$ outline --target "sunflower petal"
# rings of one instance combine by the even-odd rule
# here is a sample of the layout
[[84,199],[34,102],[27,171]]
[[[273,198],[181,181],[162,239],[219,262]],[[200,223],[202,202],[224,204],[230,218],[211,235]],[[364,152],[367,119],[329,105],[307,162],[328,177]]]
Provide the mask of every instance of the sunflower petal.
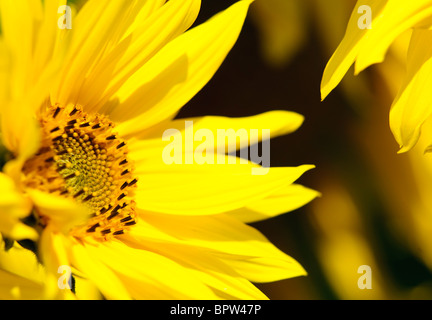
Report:
[[189,101],[211,78],[217,70],[236,41],[245,18],[247,10],[251,1],[246,0],[238,2],[223,12],[217,15],[208,21],[174,39],[163,48],[137,72],[125,82],[112,99],[118,99],[119,106],[111,113],[112,119],[125,121],[117,127],[120,134],[124,136],[139,132],[175,115],[181,107]]
[[[327,64],[325,68],[321,84],[321,96],[322,100],[337,86],[356,59],[362,46],[370,31],[369,29],[360,29],[358,26],[358,20],[361,16],[354,10],[349,21],[345,35],[343,39]],[[375,30],[376,27],[376,18],[386,5],[388,1],[384,0],[373,1],[371,0],[359,0],[356,5],[355,8],[365,5],[369,6],[373,15],[372,25]]]
[[432,113],[431,107],[432,105],[432,96],[428,87],[432,82],[432,51],[430,47],[423,45],[432,41],[432,31],[418,29],[413,32],[408,53],[407,76],[392,106],[390,113],[390,126],[395,137],[401,148],[399,152],[405,152],[411,149],[415,145],[419,138],[422,125]]
[[[151,248],[155,249],[168,244],[193,247],[212,254],[245,278],[255,282],[261,282],[274,281],[306,274],[301,265],[292,258],[283,253],[267,240],[263,235],[253,228],[242,223],[226,215],[193,217],[181,216],[171,216],[169,220],[164,215],[148,213],[142,213],[140,221],[145,221],[146,226],[136,230],[132,229],[126,238],[138,243],[146,243]],[[150,226],[155,229],[164,230],[165,235],[161,236],[158,242],[146,236],[146,229]],[[184,226],[179,229],[179,225]]]
[[243,277],[255,283],[261,283],[272,282],[307,275],[307,273],[301,265],[294,259],[288,256],[283,259],[256,258],[240,259],[233,258],[227,255],[220,255],[221,260],[231,267]]
[[236,132],[241,129],[245,129],[249,131],[252,129],[259,129],[257,142],[262,140],[262,133],[264,129],[270,130],[270,138],[273,138],[294,132],[301,126],[304,120],[303,116],[294,112],[279,110],[274,110],[251,116],[234,118],[221,116],[208,116],[192,118],[185,118],[173,120],[168,122],[164,122],[144,132],[139,137],[146,140],[156,139],[160,142],[164,132],[168,129],[173,129],[178,130],[181,135],[184,135],[186,121],[193,123],[194,132],[203,129],[210,130],[215,138],[217,137],[217,130],[226,130],[231,129]]
[[[99,110],[116,91],[122,86],[124,82],[138,70],[165,45],[170,41],[185,31],[194,21],[198,14],[200,6],[200,0],[174,0],[167,3],[150,14],[145,13],[146,17],[142,17],[141,13],[139,14],[129,35],[120,42],[117,47],[104,58],[95,69],[86,81],[81,95],[82,103],[87,106],[89,111]],[[110,112],[109,107],[100,111],[109,114]],[[144,7],[148,7],[155,1],[148,1]]]
[[101,261],[94,257],[87,248],[79,244],[71,247],[71,261],[74,267],[78,268],[82,272],[97,286],[104,296],[108,299],[121,300],[130,299],[131,297],[127,289],[114,272]]
[[33,202],[36,208],[40,213],[40,214],[49,219],[49,223],[55,230],[60,231],[66,234],[70,231],[70,229],[85,222],[91,214],[87,207],[81,205],[77,202],[70,199],[51,194],[34,189],[27,189],[26,191]]
[[320,193],[316,191],[297,184],[293,184],[283,189],[279,190],[267,197],[259,200],[253,203],[249,204],[244,208],[229,212],[228,214],[245,223],[252,223],[271,218],[281,214],[295,210],[305,205],[320,195]]
[[13,181],[7,175],[0,173],[0,232],[13,239],[27,239],[36,240],[38,236],[37,232],[32,228],[22,223],[20,219],[24,218],[30,214],[31,208],[31,203],[18,192]]
[[87,248],[92,255],[105,263],[123,279],[133,279],[134,283],[129,283],[128,289],[135,293],[134,298],[143,299],[190,299],[198,297],[202,299],[214,299],[215,295],[201,282],[196,279],[187,269],[182,267],[171,260],[163,256],[150,251],[135,249],[128,246],[122,243],[112,241],[96,247],[89,247]]
[[[396,38],[407,30],[414,27],[422,27],[430,24],[430,20],[432,16],[432,3],[428,0],[419,0],[408,4],[402,0],[381,0],[377,1],[367,0],[359,0],[356,5],[348,25],[346,34],[344,38],[329,61],[324,72],[321,87],[322,100],[331,92],[341,80],[355,60],[355,74],[357,74],[369,66],[383,61],[386,53],[391,44]],[[373,20],[372,25],[370,29],[363,29],[358,27],[358,22],[361,17],[357,10],[364,5],[370,7]]]
[[[195,277],[201,281],[215,292],[215,296],[219,299],[238,299],[249,300],[254,299],[267,300],[266,296],[252,284],[220,259],[201,249],[186,245],[169,243],[160,243],[153,245],[147,242],[147,246],[149,250],[153,250],[175,261],[185,268]],[[141,248],[144,242],[136,239],[132,243]]]
[[[140,185],[136,192],[137,205],[140,209],[170,214],[191,215],[204,215],[221,213],[237,209],[246,206],[250,203],[266,197],[274,192],[291,184],[305,172],[314,167],[306,165],[297,167],[277,168],[253,168],[257,170],[263,170],[264,175],[257,175],[251,174],[252,166],[244,164],[219,164],[217,165],[196,165],[164,166],[168,168],[161,172],[148,172],[141,179],[147,183]],[[169,167],[187,167],[173,175]],[[215,168],[211,170],[203,170],[207,168]]]

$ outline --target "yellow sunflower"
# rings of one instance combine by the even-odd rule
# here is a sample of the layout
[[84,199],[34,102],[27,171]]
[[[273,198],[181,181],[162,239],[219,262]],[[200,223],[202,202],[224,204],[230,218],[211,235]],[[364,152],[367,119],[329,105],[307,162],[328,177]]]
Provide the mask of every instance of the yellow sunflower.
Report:
[[[26,291],[17,283],[15,287],[0,283],[0,290],[13,290],[13,297],[143,299],[262,299],[267,297],[251,283],[274,281],[306,274],[300,264],[279,250],[256,230],[244,223],[262,220],[300,207],[317,196],[317,192],[292,183],[313,166],[264,168],[252,162],[231,164],[233,156],[225,155],[227,164],[166,164],[161,157],[167,144],[162,138],[165,129],[182,127],[186,121],[194,122],[194,130],[206,129],[217,134],[218,129],[269,128],[272,137],[294,131],[302,124],[303,117],[292,112],[278,111],[242,118],[209,117],[173,120],[177,113],[210,79],[219,67],[238,37],[251,1],[240,1],[201,25],[189,30],[199,11],[201,1],[193,0],[98,0],[88,1],[78,10],[71,8],[73,20],[63,29],[60,11],[66,5],[65,1],[0,0],[1,25],[0,84],[2,142],[8,151],[4,156],[6,160],[0,180],[0,230],[6,240],[0,270],[22,281]],[[31,264],[44,266],[38,279],[15,270],[7,255],[25,248],[35,251]],[[251,168],[260,171],[267,174],[251,174]],[[237,149],[241,145],[235,141],[230,143]],[[19,294],[31,290],[35,295]],[[69,269],[72,275],[63,281]]]
[[[432,51],[429,45],[432,38],[432,1],[428,0],[409,1],[393,0],[358,0],[350,19],[345,36],[329,61],[324,72],[321,87],[321,93],[323,99],[336,87],[350,67],[355,61],[355,75],[371,65],[383,61],[390,46],[400,37],[405,37],[409,32],[410,42],[407,56],[406,67],[407,72],[393,103],[390,114],[390,126],[394,136],[400,147],[400,152],[405,152],[411,149],[418,141],[421,131],[421,127],[432,114],[431,108],[432,98],[429,88],[431,71],[431,63]],[[371,22],[368,27],[361,27],[368,18]]]

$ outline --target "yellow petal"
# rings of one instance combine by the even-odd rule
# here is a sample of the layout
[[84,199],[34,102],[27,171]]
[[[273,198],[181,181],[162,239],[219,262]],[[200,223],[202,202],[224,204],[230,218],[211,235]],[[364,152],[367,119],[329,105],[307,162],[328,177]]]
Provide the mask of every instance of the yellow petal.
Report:
[[97,247],[88,247],[89,252],[95,257],[103,261],[123,279],[128,281],[128,289],[134,298],[141,299],[211,299],[216,298],[212,291],[190,273],[188,269],[161,255],[149,251],[132,248],[120,242],[112,241],[103,244]]
[[[314,167],[305,165],[297,167],[277,168],[254,168],[258,170],[265,170],[266,174],[260,175],[251,174],[251,166],[243,164],[218,164],[213,165],[189,165],[165,166],[161,168],[162,172],[149,172],[142,176],[141,180],[146,182],[138,187],[136,194],[137,206],[144,210],[163,213],[189,215],[200,215],[215,214],[237,209],[248,205],[271,194],[277,190],[286,187],[297,179],[305,172]],[[176,167],[181,170],[174,172],[169,168]]]
[[[274,281],[306,274],[301,265],[292,258],[283,253],[267,240],[263,235],[253,228],[242,223],[226,215],[192,217],[182,216],[172,216],[168,217],[160,214],[143,213],[141,217],[143,221],[166,234],[160,237],[159,241],[151,240],[145,235],[145,230],[131,230],[126,239],[132,238],[135,243],[146,243],[148,247],[157,249],[170,243],[176,245],[200,248],[205,252],[210,252],[228,266],[247,279],[256,282]],[[183,250],[180,246],[177,250]]]
[[208,21],[174,39],[162,49],[124,84],[113,98],[119,101],[118,107],[111,113],[112,119],[117,121],[131,119],[120,124],[117,128],[120,134],[124,136],[135,133],[174,116],[182,106],[188,102],[213,76],[236,41],[245,18],[247,10],[251,1],[246,0],[238,2],[223,12],[217,15]]
[[38,263],[37,258],[35,254],[29,250],[25,249],[15,242],[13,246],[8,250],[3,250],[4,244],[2,240],[0,243],[2,246],[2,250],[0,250],[0,268],[14,274],[31,280],[37,283],[43,283],[45,274],[44,269],[41,264]]
[[[246,146],[255,144],[265,139],[273,138],[282,135],[295,131],[303,122],[304,117],[294,112],[282,111],[271,111],[262,114],[246,117],[234,118],[211,116],[183,119],[166,122],[160,125],[153,127],[151,131],[145,131],[142,136],[143,140],[132,140],[128,143],[131,158],[134,162],[137,168],[137,173],[141,173],[148,172],[152,170],[161,170],[166,164],[163,159],[164,149],[172,142],[163,140],[164,133],[168,131],[174,131],[173,135],[170,139],[179,139],[184,147],[181,148],[183,163],[187,163],[184,153],[189,152],[198,152],[198,148],[202,141],[197,136],[202,132],[204,132],[213,138],[206,152],[212,152],[212,159],[213,163],[222,163],[241,162],[237,159],[220,159],[218,162],[217,153],[230,153]],[[188,147],[186,149],[186,140],[193,140]],[[168,169],[181,170],[177,165]],[[186,121],[191,121],[193,124],[186,127]],[[196,163],[196,159],[192,159],[192,163]],[[220,169],[220,165],[213,168]],[[188,166],[182,168],[188,170]]]
[[[43,268],[38,262],[35,254],[28,250],[23,248],[15,242],[13,246],[8,250],[0,250],[0,299],[49,299],[53,297],[49,296],[46,296],[44,289],[45,273]],[[0,245],[2,249],[4,244],[0,236]]]
[[14,183],[11,178],[0,172],[0,232],[13,239],[27,239],[36,240],[38,236],[37,232],[32,228],[22,223],[20,219],[24,218],[30,214],[31,208],[31,203],[21,194],[17,191]]
[[126,31],[125,23],[130,23],[126,16],[135,2],[124,0],[103,0],[99,1],[87,1],[73,20],[73,25],[71,30],[67,34],[66,41],[70,41],[70,46],[64,61],[64,67],[61,73],[60,78],[62,79],[53,90],[52,95],[52,102],[57,102],[63,105],[70,103],[78,103],[80,94],[85,78],[96,64],[119,39],[122,35],[120,30]]
[[31,68],[31,59],[32,49],[35,40],[33,36],[34,30],[35,14],[37,13],[36,6],[39,1],[33,1],[25,0],[17,2],[6,0],[0,0],[0,16],[2,35],[9,51],[11,57],[13,57],[12,63],[12,67],[14,71],[9,80],[11,89],[12,97],[20,97],[25,96],[28,78],[27,73]]
[[372,64],[382,62],[390,45],[394,42],[396,38],[407,30],[414,27],[422,27],[425,25],[430,26],[430,19],[432,16],[432,4],[430,0],[419,0],[408,4],[406,1],[400,0],[388,1],[382,12],[375,12],[371,5],[373,15],[377,16],[376,23],[372,23],[372,28],[366,37],[364,43],[361,47],[358,56],[355,67],[355,72],[357,74]]
[[71,260],[72,264],[89,278],[97,286],[104,296],[108,299],[121,300],[130,299],[131,297],[125,286],[120,280],[116,274],[101,261],[97,258],[90,254],[87,248],[81,245],[77,244],[71,247]]
[[[54,225],[48,225],[43,231],[39,244],[39,248],[40,258],[46,270],[47,274],[45,282],[45,289],[48,295],[52,296],[56,295],[64,299],[75,299],[75,298],[69,288],[59,288],[59,279],[61,275],[69,275],[64,273],[65,272],[71,270],[71,265],[69,257],[69,250],[70,246],[68,241],[64,235],[55,229]],[[69,281],[66,277],[63,281]]]
[[255,283],[259,283],[272,282],[307,275],[307,273],[301,265],[294,259],[288,256],[283,259],[255,258],[241,259],[237,259],[227,256],[222,255],[220,257],[225,263],[231,267],[243,277]]
[[41,237],[40,242],[40,249],[42,262],[49,272],[57,273],[60,266],[70,266],[69,257],[68,258],[67,248],[68,246],[67,241],[64,236],[53,229],[53,226],[47,226],[44,230]]
[[[254,258],[285,259],[287,256],[267,240],[262,234],[252,227],[224,214],[211,216],[170,216],[148,212],[141,215],[141,218],[151,225],[174,238],[178,239],[177,243],[197,247],[204,248],[208,251],[231,255],[235,257]],[[135,230],[131,229],[130,233],[138,237]]]
[[[322,100],[336,87],[355,60],[355,74],[357,74],[372,64],[382,62],[389,47],[396,38],[410,28],[417,27],[429,26],[432,15],[432,3],[428,0],[423,0],[407,3],[406,1],[396,0],[389,1],[385,0],[374,1],[368,0],[359,0],[356,5],[349,22],[345,36],[328,63],[324,72],[321,87]],[[373,21],[370,29],[364,29],[359,27],[358,23],[362,16],[358,11],[362,5],[370,6]]]
[[48,218],[48,223],[57,231],[65,233],[65,234],[69,232],[71,228],[82,224],[87,220],[90,215],[90,210],[86,207],[73,200],[47,193],[34,189],[28,189],[27,192],[40,214]]
[[[200,0],[174,0],[167,3],[153,12],[149,16],[148,7],[156,1],[147,1],[138,16],[135,23],[130,28],[130,34],[119,43],[117,47],[102,60],[85,82],[80,98],[89,111],[99,110],[107,101],[122,85],[131,76],[139,69],[166,44],[177,36],[184,32],[194,21],[199,12],[200,4]],[[100,111],[109,115],[110,109],[103,109]]]
[[[388,0],[379,0],[375,1],[369,0],[359,0],[357,3],[349,21],[345,35],[343,39],[327,64],[325,68],[321,84],[321,96],[322,100],[337,86],[356,59],[361,48],[368,34],[377,27],[376,22],[376,18],[387,4]],[[372,23],[373,29],[359,29],[358,22],[361,16],[357,11],[359,7],[365,5],[371,7],[372,17]],[[369,54],[373,54],[373,52],[369,52]]]
[[298,209],[311,201],[320,195],[320,193],[316,191],[297,184],[293,184],[283,189],[279,190],[267,197],[252,203],[243,208],[229,212],[230,215],[243,222],[248,223],[256,222],[277,216],[278,215]]
[[390,113],[390,126],[395,137],[401,148],[400,152],[405,152],[411,149],[419,139],[421,127],[426,120],[432,113],[431,107],[432,105],[432,96],[430,90],[430,84],[432,84],[432,51],[430,47],[424,44],[432,41],[432,31],[428,30],[417,29],[413,32],[408,53],[407,75],[401,88],[392,106]]
[[270,138],[273,138],[294,132],[301,126],[304,120],[303,116],[294,112],[279,110],[275,110],[262,113],[257,115],[245,117],[238,117],[234,118],[221,116],[208,116],[192,118],[185,118],[174,120],[157,125],[150,130],[143,132],[140,138],[148,140],[153,139],[161,140],[164,131],[168,129],[175,129],[180,131],[180,134],[184,135],[186,121],[192,121],[194,132],[201,129],[205,129],[210,130],[215,138],[217,137],[217,130],[226,130],[231,129],[236,132],[241,129],[245,129],[249,131],[252,129],[258,129],[258,137],[257,142],[262,140],[262,132],[267,128],[270,132]]
[[9,151],[13,152],[15,156],[22,160],[26,160],[38,150],[40,145],[40,130],[37,122],[32,116],[28,105],[14,101],[15,102],[3,106],[0,108],[2,129],[2,141]]
[[40,283],[36,283],[30,280],[16,275],[0,269],[0,300],[39,300],[44,298],[43,293],[43,285]]
[[[159,243],[153,246],[152,244],[146,245],[151,249],[175,261],[180,264],[185,268],[194,276],[214,291],[216,299],[240,299],[247,300],[256,299],[265,300],[268,298],[246,279],[222,261],[208,252],[187,245],[167,243]],[[138,242],[137,245],[142,246],[144,242]],[[201,299],[201,297],[196,298]]]

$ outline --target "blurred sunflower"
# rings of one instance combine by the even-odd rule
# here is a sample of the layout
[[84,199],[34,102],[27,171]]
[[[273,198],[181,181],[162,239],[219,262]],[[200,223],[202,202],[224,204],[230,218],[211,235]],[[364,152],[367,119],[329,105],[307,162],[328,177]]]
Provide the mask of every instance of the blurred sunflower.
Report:
[[[251,175],[251,169],[268,171],[256,164],[198,165],[165,165],[161,156],[166,143],[161,138],[165,129],[179,127],[186,119],[173,120],[177,113],[212,77],[237,39],[251,1],[240,1],[208,21],[188,31],[199,11],[200,0],[147,1],[113,0],[87,1],[74,17],[72,29],[58,27],[58,8],[67,3],[56,0],[34,1],[0,0],[1,28],[0,49],[1,114],[4,167],[1,177],[0,230],[5,239],[3,246],[7,252],[1,257],[0,270],[11,276],[0,281],[0,289],[12,297],[140,299],[263,299],[267,298],[251,282],[268,282],[306,274],[300,264],[276,248],[258,231],[244,223],[265,219],[300,207],[317,196],[317,192],[292,183],[313,166],[272,168],[264,175]],[[205,117],[192,119],[195,129],[206,128],[213,132],[226,128],[271,128],[271,138],[294,131],[302,124],[303,116],[285,111],[274,111],[246,118]],[[37,279],[16,270],[9,256],[29,249],[35,252],[29,265],[42,267]],[[57,292],[60,266],[71,266],[73,291]]]
[[[357,3],[349,21],[346,34],[326,66],[321,85],[321,93],[323,99],[336,87],[350,67],[355,61],[355,75],[371,65],[382,62],[391,44],[400,36],[405,37],[407,32],[411,32],[410,43],[406,60],[406,74],[400,86],[399,91],[394,100],[390,113],[390,126],[394,136],[400,147],[400,152],[405,152],[411,149],[418,141],[422,126],[432,113],[430,91],[427,84],[431,82],[430,76],[432,52],[429,45],[432,35],[430,28],[432,24],[432,1],[428,0],[414,1],[415,2],[379,0],[381,1],[361,0]],[[364,13],[360,6],[369,6],[372,19],[371,28],[360,28],[358,23]]]

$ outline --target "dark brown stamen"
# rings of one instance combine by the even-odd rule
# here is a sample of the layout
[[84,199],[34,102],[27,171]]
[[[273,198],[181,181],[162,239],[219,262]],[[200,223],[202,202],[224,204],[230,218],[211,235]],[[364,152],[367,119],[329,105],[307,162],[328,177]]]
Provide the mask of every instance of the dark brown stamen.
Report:
[[88,232],[95,232],[96,228],[101,226],[99,225],[101,224],[97,223],[91,227],[85,231]]
[[73,108],[75,109],[68,115],[71,116],[72,116],[76,114],[79,110],[77,108]]
[[57,107],[53,115],[53,118],[57,118],[56,117],[59,113],[61,110],[61,108],[59,107]]
[[117,147],[117,149],[119,149],[125,146],[126,145],[125,142],[120,143]]
[[127,217],[126,217],[120,220],[120,222],[123,222],[121,223],[126,222],[127,222],[133,219],[133,218],[129,216]]
[[82,189],[72,197],[76,198],[83,194],[84,194],[85,191]]
[[101,233],[103,235],[109,234],[111,231],[111,229],[105,229],[107,230],[102,230]]
[[107,136],[106,140],[115,140],[116,139],[116,135],[112,135],[108,137]]

